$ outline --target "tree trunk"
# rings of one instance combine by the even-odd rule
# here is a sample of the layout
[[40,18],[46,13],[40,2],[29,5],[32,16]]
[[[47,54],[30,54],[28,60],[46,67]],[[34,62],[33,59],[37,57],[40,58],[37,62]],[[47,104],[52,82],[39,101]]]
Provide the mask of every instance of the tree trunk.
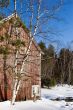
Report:
[[0,101],[4,101],[3,92],[2,94],[1,84],[0,86]]
[[4,62],[3,67],[4,79],[4,99],[6,102],[7,98],[7,88],[8,84],[7,81],[6,68],[6,55],[4,55]]
[[15,103],[16,97],[18,93],[21,82],[21,80],[18,80],[16,77],[13,89],[12,97],[11,104],[14,105]]
[[71,78],[71,66],[69,61],[68,67],[69,71],[68,75],[69,73],[68,79],[68,83],[70,86]]

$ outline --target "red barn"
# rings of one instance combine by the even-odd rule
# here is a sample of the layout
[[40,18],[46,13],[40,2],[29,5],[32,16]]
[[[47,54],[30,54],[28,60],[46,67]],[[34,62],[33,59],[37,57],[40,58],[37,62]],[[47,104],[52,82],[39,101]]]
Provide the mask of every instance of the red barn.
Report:
[[[33,97],[32,93],[32,89],[34,86],[35,85],[39,85],[37,86],[41,87],[41,52],[42,54],[41,50],[38,45],[35,41],[36,40],[33,40],[31,45],[27,60],[26,60],[24,68],[24,72],[21,78],[22,82],[17,96],[17,100],[23,100],[32,99]],[[3,53],[0,52],[0,100],[8,100],[8,99],[10,100],[12,96],[13,83],[13,79],[14,75],[12,69],[12,68],[14,65],[14,57],[15,59],[14,53],[11,52],[11,53],[7,55],[6,60],[4,60],[4,56]],[[21,64],[23,56],[23,51],[27,51],[25,50],[29,47],[28,46],[30,39],[29,33],[28,29],[24,26],[22,22],[18,19],[18,31],[20,35],[20,39],[25,42],[25,47],[24,47],[20,49],[19,62],[20,63],[19,66]],[[6,18],[0,21],[0,48],[4,46],[6,46],[6,42],[2,41],[2,36],[6,35],[6,33],[8,33],[11,28],[12,25],[15,20],[14,15],[14,14],[10,16],[9,16]],[[13,30],[11,35],[11,39],[15,39],[16,38],[16,34],[13,32],[16,30]],[[10,45],[10,49],[12,48]],[[1,48],[0,50],[1,52]],[[40,91],[39,92],[40,94]]]

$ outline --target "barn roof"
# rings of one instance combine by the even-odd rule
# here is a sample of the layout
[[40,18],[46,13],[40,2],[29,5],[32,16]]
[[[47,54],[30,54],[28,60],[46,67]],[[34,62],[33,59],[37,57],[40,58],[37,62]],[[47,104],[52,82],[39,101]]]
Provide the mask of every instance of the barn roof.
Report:
[[[14,17],[15,17],[15,13],[12,14],[8,16],[9,17],[3,18],[1,21],[0,19],[0,24],[2,24],[8,21]],[[42,50],[41,49],[36,42],[35,38],[33,41],[33,42],[38,51],[42,54],[43,54]],[[30,37],[29,34],[28,36]],[[28,29],[26,30],[28,31]],[[26,33],[28,34],[28,32]],[[17,17],[17,14],[16,15]]]

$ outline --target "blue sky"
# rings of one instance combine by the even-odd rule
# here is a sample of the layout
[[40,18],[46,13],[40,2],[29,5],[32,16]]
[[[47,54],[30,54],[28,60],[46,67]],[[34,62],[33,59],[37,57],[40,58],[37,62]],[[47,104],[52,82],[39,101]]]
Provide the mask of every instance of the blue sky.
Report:
[[[52,38],[56,39],[54,40],[59,40],[61,43],[62,48],[64,46],[66,46],[67,47],[73,39],[73,0],[64,0],[64,2],[63,6],[62,6],[57,14],[57,16],[62,20],[58,21],[50,20],[52,21],[48,24],[47,22],[46,27],[48,27],[49,25],[52,26],[55,30],[56,28],[56,30],[58,34]],[[0,12],[4,11],[2,12],[6,14],[11,14],[13,11],[13,0],[11,0],[10,5],[8,8],[9,9],[0,9]],[[51,7],[56,1],[60,1],[58,0],[43,0],[44,2],[43,3],[43,7],[45,5],[47,7]],[[28,20],[26,14],[25,16],[25,12],[22,16],[23,22],[24,20],[26,24],[28,24]],[[17,0],[17,7],[19,13],[20,11],[20,7],[19,0]],[[22,10],[26,10],[26,4],[24,4]],[[25,2],[28,0],[23,0],[23,2]],[[45,27],[46,26],[42,27],[45,28]],[[51,35],[50,36],[51,38]]]
[[[71,42],[73,40],[73,0],[68,0],[69,2],[67,2],[67,4],[64,4],[64,5],[61,11],[61,16],[64,20],[61,26],[60,26],[60,28],[62,30],[62,38],[64,43],[65,43],[65,45],[68,45],[70,41]],[[64,0],[67,1],[67,0]],[[70,3],[71,2],[71,3]]]
[[[71,41],[73,43],[72,40],[73,42],[73,0],[64,0],[64,4],[63,5],[60,9],[57,15],[61,20],[56,22],[52,21],[51,22],[52,26],[56,29],[58,33],[56,37],[54,39],[61,41],[60,42],[61,47],[70,47],[70,44],[73,48],[73,44],[71,44]],[[52,4],[55,0],[52,0],[51,3]]]

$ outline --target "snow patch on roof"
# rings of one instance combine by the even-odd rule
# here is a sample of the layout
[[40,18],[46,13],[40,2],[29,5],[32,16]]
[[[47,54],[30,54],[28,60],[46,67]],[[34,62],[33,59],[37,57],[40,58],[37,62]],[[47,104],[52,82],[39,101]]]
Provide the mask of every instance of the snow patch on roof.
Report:
[[9,20],[15,16],[15,13],[12,14],[5,18],[0,21],[0,23],[4,23],[4,22]]

